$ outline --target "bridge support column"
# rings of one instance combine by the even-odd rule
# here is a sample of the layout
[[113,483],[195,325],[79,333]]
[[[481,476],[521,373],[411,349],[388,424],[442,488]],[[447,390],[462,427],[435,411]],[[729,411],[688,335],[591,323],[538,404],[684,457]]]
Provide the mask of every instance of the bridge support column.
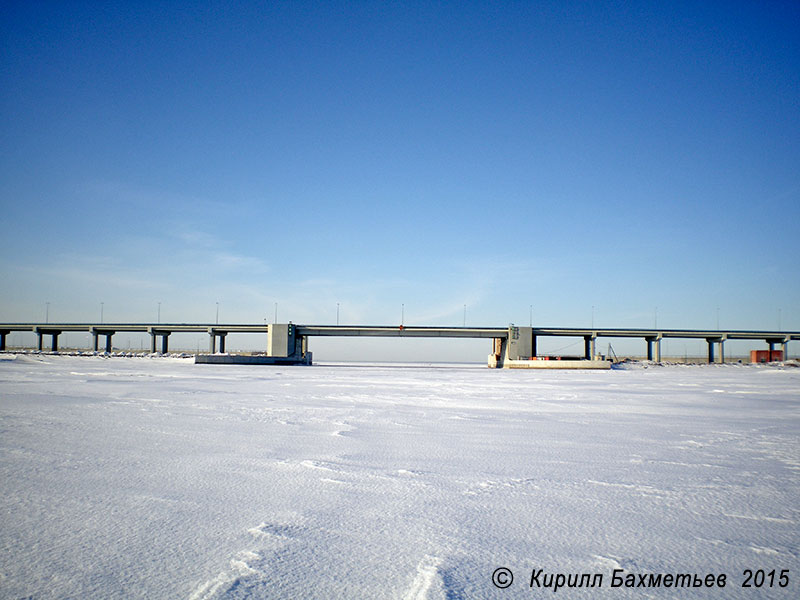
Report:
[[[708,348],[708,363],[710,364],[718,362],[724,362],[724,349],[723,345],[726,338],[725,336],[717,338],[707,338]],[[714,346],[719,345],[719,356],[715,358]]]
[[302,336],[297,334],[297,326],[291,323],[285,324],[271,324],[268,328],[268,338],[267,355],[271,357],[289,358],[297,361],[292,364],[311,364],[311,354],[307,350],[307,336]]
[[504,359],[513,360],[527,360],[531,358],[532,354],[532,327],[527,327],[510,325],[508,331],[508,335]]
[[162,337],[161,351],[160,353],[164,354],[168,354],[168,338],[171,332],[170,331],[158,330],[149,328],[149,332],[151,336],[151,353],[157,353],[157,337]]
[[58,336],[63,332],[57,330],[35,327],[34,332],[37,336],[37,349],[42,352],[43,348],[43,335],[51,335],[51,351],[56,352],[58,351]]
[[531,357],[534,357],[533,358],[537,357],[537,337],[536,335],[532,335],[531,342]]
[[788,360],[788,343],[790,339],[790,336],[786,336],[781,338],[769,338],[765,340],[767,342],[769,349],[769,361],[775,360],[775,356],[774,354],[776,345],[781,343],[783,352],[783,361]]
[[105,352],[109,354],[112,350],[112,337],[115,331],[101,330],[93,328],[90,331],[93,337],[93,350],[98,353],[99,349],[99,338],[101,335],[105,337]]
[[492,343],[492,352],[489,356],[489,368],[502,368],[504,363],[504,358],[507,351],[507,342],[506,338],[493,338]]
[[9,331],[3,330],[1,331],[0,332],[0,352],[6,350],[6,336],[11,332]]
[[227,332],[222,332],[209,328],[209,351],[212,355],[217,352],[217,338],[219,338],[219,353],[225,353],[225,345]]
[[661,333],[658,336],[652,337],[647,338],[647,360],[651,360],[654,362],[661,363]]
[[584,359],[589,360],[593,360],[595,353],[595,348],[596,336],[592,335],[590,336],[584,336],[584,343],[585,347],[584,352]]
[[646,337],[647,347],[647,360],[659,363],[662,361],[661,348],[661,342],[662,338],[660,334],[656,336]]

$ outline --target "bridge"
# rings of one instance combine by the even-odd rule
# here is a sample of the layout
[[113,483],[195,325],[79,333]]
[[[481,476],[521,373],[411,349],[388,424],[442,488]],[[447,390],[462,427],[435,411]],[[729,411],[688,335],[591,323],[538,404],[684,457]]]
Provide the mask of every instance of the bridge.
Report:
[[640,338],[646,343],[647,360],[661,362],[661,341],[668,338],[701,339],[708,343],[708,363],[724,362],[724,343],[728,340],[758,340],[766,343],[771,352],[778,345],[782,345],[784,359],[788,358],[788,343],[800,339],[800,331],[787,332],[762,330],[625,329],[601,328],[525,327],[459,327],[377,326],[273,324],[252,324],[70,323],[0,323],[0,351],[6,351],[6,336],[12,332],[32,332],[37,335],[37,349],[43,351],[45,335],[51,337],[50,349],[57,352],[59,335],[66,332],[85,332],[93,336],[93,350],[100,351],[100,337],[104,338],[105,352],[111,352],[113,335],[122,332],[148,333],[151,338],[151,352],[168,353],[169,335],[176,333],[206,333],[209,337],[209,354],[225,353],[226,335],[233,333],[259,333],[268,335],[267,356],[284,359],[290,362],[310,364],[311,354],[308,350],[308,338],[324,336],[351,337],[478,338],[492,339],[492,352],[489,358],[490,366],[500,367],[537,357],[537,341],[539,337],[582,337],[584,341],[583,360],[593,360],[596,356],[595,347],[598,338]]

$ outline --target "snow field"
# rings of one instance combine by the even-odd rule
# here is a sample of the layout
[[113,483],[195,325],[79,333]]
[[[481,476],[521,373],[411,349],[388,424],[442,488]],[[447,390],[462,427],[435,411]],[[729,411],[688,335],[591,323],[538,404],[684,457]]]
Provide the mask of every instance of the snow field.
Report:
[[[531,598],[553,591],[527,587],[534,568],[550,573],[603,573],[603,589],[559,589],[557,597],[578,598],[796,598],[800,573],[800,369],[748,366],[671,366],[592,372],[497,371],[479,367],[351,366],[277,367],[194,365],[190,360],[7,355],[0,362],[0,464],[3,492],[0,502],[0,598],[230,598]],[[609,589],[612,570],[621,568],[634,573],[727,573],[726,589]],[[789,588],[741,589],[743,569],[790,569]],[[490,575],[498,566],[511,569],[515,582],[507,590],[493,587]]]

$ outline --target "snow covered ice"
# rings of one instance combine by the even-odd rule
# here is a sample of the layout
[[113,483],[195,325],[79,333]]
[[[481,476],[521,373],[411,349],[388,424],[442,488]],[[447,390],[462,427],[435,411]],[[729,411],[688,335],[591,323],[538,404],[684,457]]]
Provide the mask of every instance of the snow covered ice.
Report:
[[[753,366],[669,366],[593,372],[530,372],[467,366],[362,366],[264,367],[195,365],[187,359],[5,355],[0,362],[0,519],[0,598],[222,598],[417,599],[528,598],[552,595],[552,589],[529,588],[531,573],[603,573],[603,588],[562,588],[556,598],[798,598],[800,571],[800,369]],[[630,573],[727,573],[727,588],[654,589],[610,588],[614,568]],[[789,570],[789,587],[741,588],[744,569]],[[514,573],[509,589],[496,589],[490,577],[499,566]]]

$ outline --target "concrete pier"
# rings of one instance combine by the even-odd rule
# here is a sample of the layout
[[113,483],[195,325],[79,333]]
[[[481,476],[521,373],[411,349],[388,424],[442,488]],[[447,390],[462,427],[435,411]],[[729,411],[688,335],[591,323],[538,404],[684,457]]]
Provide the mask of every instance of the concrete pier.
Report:
[[8,330],[0,330],[0,352],[1,352],[6,350],[6,336],[11,332]]
[[33,329],[37,336],[37,348],[39,351],[43,351],[43,338],[46,334],[51,336],[51,351],[56,352],[58,351],[58,338],[62,331],[60,330],[44,327],[35,327]]
[[591,335],[589,336],[584,336],[584,360],[591,360],[595,357],[596,336]]
[[166,329],[149,328],[148,332],[151,336],[151,353],[157,353],[157,338],[161,337],[162,340],[160,353],[164,354],[168,354],[168,339],[171,331]]
[[[708,364],[719,363],[724,363],[724,342],[727,336],[722,336],[718,337],[708,338],[706,340],[708,344]],[[715,346],[718,346],[719,352],[715,355]]]
[[214,328],[209,328],[208,332],[209,334],[209,353],[214,355],[217,351],[217,339],[219,339],[219,353],[225,353],[225,346],[227,331],[221,331]]
[[209,327],[210,343],[210,355],[196,355],[195,364],[239,364],[262,365],[310,365],[312,361],[312,353],[308,351],[307,336],[298,335],[297,328],[294,324],[288,324],[274,324],[269,326],[268,337],[267,355],[240,355],[234,354],[222,356],[215,354],[215,338],[220,336],[220,352],[224,353],[224,343],[226,332]]
[[109,354],[112,350],[112,337],[116,332],[111,330],[96,328],[93,327],[89,330],[93,337],[93,350],[98,353],[99,349],[99,338],[101,335],[105,336],[105,352]]
[[662,337],[659,335],[655,336],[650,336],[645,338],[647,345],[647,360],[650,361],[661,362],[661,341]]
[[596,336],[593,332],[584,336],[584,352],[585,358],[581,360],[538,360],[535,353],[535,338],[532,327],[519,327],[512,325],[508,328],[506,337],[493,339],[493,352],[488,356],[488,366],[492,368],[531,369],[610,369],[611,365],[610,361],[600,360],[595,360]]
[[299,335],[297,326],[291,323],[286,324],[273,324],[269,326],[267,354],[269,357],[287,359],[295,364],[311,364],[312,356],[308,351],[307,336]]

